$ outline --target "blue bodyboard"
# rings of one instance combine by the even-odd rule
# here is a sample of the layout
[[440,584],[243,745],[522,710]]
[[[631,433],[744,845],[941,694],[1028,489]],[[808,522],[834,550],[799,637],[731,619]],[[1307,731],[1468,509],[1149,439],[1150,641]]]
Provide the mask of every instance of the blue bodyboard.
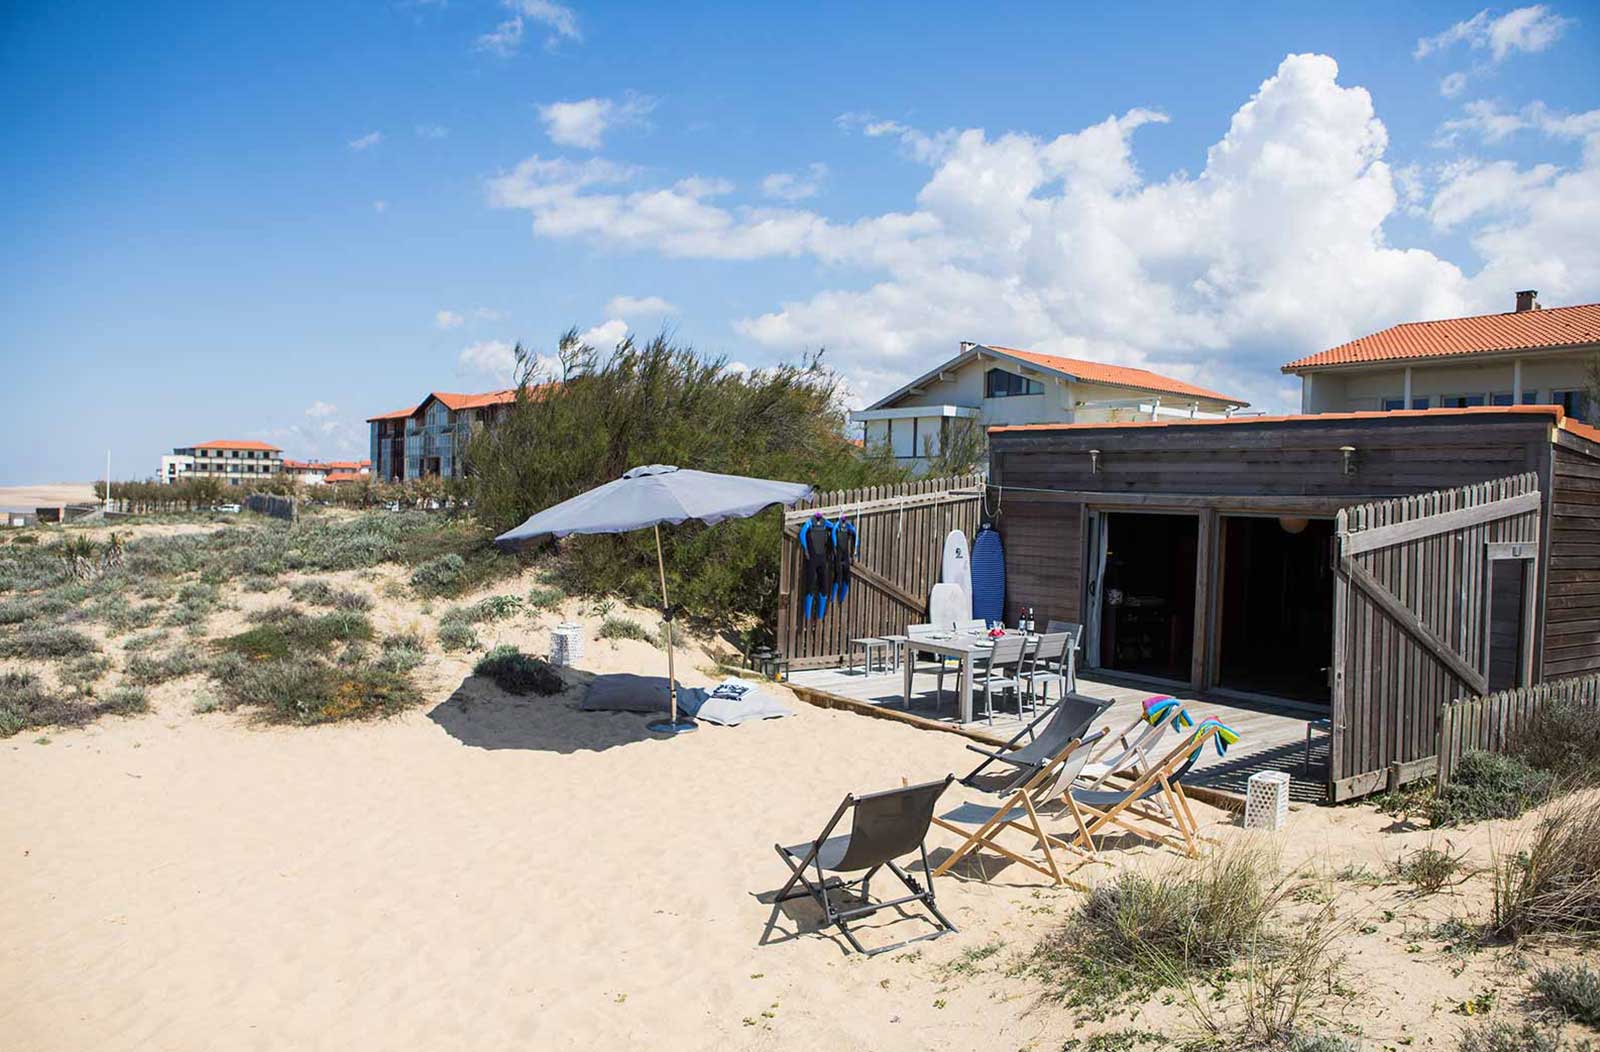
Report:
[[1005,570],[1003,546],[998,531],[985,526],[977,535],[972,545],[971,558],[972,602],[974,618],[981,618],[989,622],[1003,622],[1005,594]]

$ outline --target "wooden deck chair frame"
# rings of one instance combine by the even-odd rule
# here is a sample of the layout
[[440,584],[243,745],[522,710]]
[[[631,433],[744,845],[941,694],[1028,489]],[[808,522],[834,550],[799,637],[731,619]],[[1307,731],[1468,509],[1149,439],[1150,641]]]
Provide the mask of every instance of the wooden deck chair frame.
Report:
[[[992,815],[975,829],[957,824],[935,815],[932,823],[964,838],[958,848],[932,872],[934,876],[944,875],[960,860],[981,847],[988,848],[1009,859],[1050,878],[1057,885],[1068,883],[1056,858],[1056,849],[1080,854],[1092,862],[1096,854],[1089,828],[1075,811],[1076,834],[1067,840],[1053,834],[1046,829],[1037,807],[1055,795],[1058,783],[1070,785],[1072,775],[1066,768],[1069,763],[1078,768],[1106,731],[1084,738],[1075,738],[1020,786],[1006,792],[1005,798]],[[997,837],[1008,828],[1030,837],[1043,856],[1043,864],[997,842]]]
[[[1152,842],[1179,850],[1191,858],[1198,854],[1198,826],[1182,784],[1182,778],[1198,757],[1200,750],[1217,731],[1215,726],[1202,726],[1125,789],[1095,791],[1106,796],[1116,795],[1121,798],[1109,807],[1095,807],[1081,799],[1089,790],[1069,791],[1065,794],[1070,810],[1091,839],[1106,832],[1111,825]],[[1182,840],[1158,829],[1176,830]],[[1143,826],[1129,819],[1141,819]]]

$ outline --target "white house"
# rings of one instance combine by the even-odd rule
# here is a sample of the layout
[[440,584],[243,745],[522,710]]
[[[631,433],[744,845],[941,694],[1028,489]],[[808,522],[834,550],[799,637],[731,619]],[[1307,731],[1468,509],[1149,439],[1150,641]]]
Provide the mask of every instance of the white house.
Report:
[[1586,393],[1600,347],[1600,303],[1542,309],[1533,290],[1516,293],[1516,310],[1493,315],[1404,323],[1286,364],[1282,371],[1302,378],[1302,412],[1317,413],[1413,410],[1530,404],[1560,404],[1568,416],[1592,423],[1596,413]]
[[1147,420],[1163,417],[1222,417],[1248,405],[1245,401],[1143,369],[1101,363],[1003,347],[962,342],[959,354],[865,409],[850,414],[851,421],[863,425],[865,443],[889,445],[897,458],[918,468],[941,449],[950,429],[970,420],[976,426]]

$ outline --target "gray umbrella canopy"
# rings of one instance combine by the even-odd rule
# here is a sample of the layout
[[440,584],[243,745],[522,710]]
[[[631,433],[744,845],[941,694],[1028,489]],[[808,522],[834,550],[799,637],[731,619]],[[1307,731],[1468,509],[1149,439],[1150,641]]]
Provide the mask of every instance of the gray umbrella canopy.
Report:
[[[693,518],[711,525],[726,519],[749,517],[772,505],[790,506],[813,495],[810,485],[697,471],[668,465],[651,465],[633,468],[622,477],[538,513],[519,526],[495,538],[498,544],[515,545],[545,536],[562,537],[572,534],[610,534],[654,527],[664,616],[670,624],[673,612],[668,599],[659,525],[678,524]],[[668,659],[670,722],[650,725],[652,729],[674,733],[694,727],[692,721],[680,722],[677,718],[676,689],[671,632],[666,632],[664,641]]]
[[711,525],[726,519],[748,517],[774,504],[788,506],[811,497],[813,487],[803,484],[704,472],[667,465],[635,467],[620,478],[533,515],[521,525],[497,537],[497,542],[505,544],[528,541],[547,535],[622,533],[663,524],[677,524],[693,518]]

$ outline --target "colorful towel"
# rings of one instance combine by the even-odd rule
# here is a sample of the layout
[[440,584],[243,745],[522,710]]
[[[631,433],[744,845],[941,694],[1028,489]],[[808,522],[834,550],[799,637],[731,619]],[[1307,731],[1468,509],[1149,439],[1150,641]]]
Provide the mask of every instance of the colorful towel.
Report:
[[[1175,726],[1179,728],[1186,728],[1193,725],[1193,720],[1176,699],[1169,695],[1159,695],[1147,697],[1143,703],[1143,718],[1150,726],[1157,726],[1170,717],[1173,718]],[[1173,709],[1177,710],[1176,716],[1172,717]]]
[[1196,728],[1195,733],[1199,734],[1210,728],[1215,728],[1216,732],[1212,739],[1215,745],[1218,756],[1224,756],[1231,745],[1237,743],[1240,739],[1240,734],[1214,717],[1206,717]]

